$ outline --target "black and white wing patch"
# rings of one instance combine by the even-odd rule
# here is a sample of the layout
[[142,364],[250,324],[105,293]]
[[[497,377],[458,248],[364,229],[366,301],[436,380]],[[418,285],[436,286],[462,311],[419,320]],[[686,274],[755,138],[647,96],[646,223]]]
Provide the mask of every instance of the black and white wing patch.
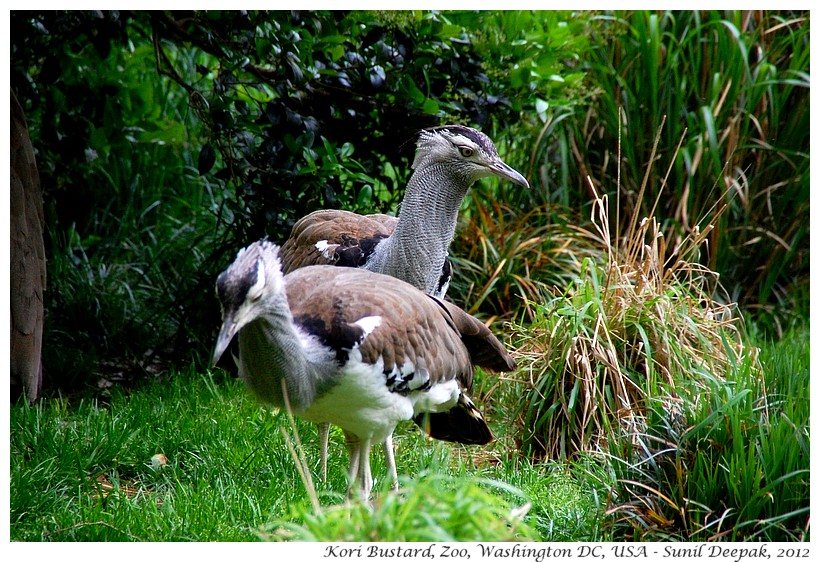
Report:
[[409,395],[412,392],[423,392],[428,390],[431,385],[431,378],[429,372],[425,369],[421,367],[417,367],[408,362],[401,366],[396,365],[391,369],[384,371],[386,381],[386,385],[389,391],[405,396]]
[[[381,316],[369,316],[361,318],[354,322],[346,322],[341,314],[335,314],[329,323],[320,315],[302,314],[294,317],[295,323],[304,331],[317,338],[322,345],[335,353],[335,358],[340,367],[344,365],[349,361],[351,351],[359,347],[367,336],[381,324]],[[335,303],[337,308],[341,304]]]
[[363,267],[374,251],[377,245],[384,239],[389,236],[385,234],[378,234],[371,237],[360,239],[348,234],[341,234],[341,243],[335,244],[331,243],[327,240],[321,240],[315,243],[316,251],[320,253],[330,264],[343,267]]

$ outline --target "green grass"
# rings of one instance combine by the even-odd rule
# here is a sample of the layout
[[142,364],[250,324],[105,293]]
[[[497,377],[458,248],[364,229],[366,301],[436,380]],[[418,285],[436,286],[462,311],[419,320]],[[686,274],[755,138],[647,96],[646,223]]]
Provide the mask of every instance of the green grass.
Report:
[[[237,381],[218,374],[207,376],[192,370],[150,381],[137,388],[114,387],[109,396],[95,399],[47,399],[34,406],[16,405],[11,410],[11,540],[16,541],[245,541],[262,539],[343,540],[591,540],[599,535],[597,522],[603,508],[596,496],[596,487],[582,478],[584,473],[546,464],[536,465],[494,448],[468,450],[426,440],[412,424],[403,424],[395,436],[402,489],[397,495],[384,490],[384,465],[380,452],[372,454],[377,493],[372,506],[345,505],[347,459],[340,437],[332,436],[328,482],[314,482],[320,508],[317,512],[285,442],[294,436],[286,415],[259,407]],[[296,427],[313,474],[317,474],[318,450],[314,425],[296,421]],[[155,470],[150,459],[157,454],[166,455],[167,465]],[[430,513],[413,506],[436,504]]]
[[[271,417],[244,399],[232,381],[217,385],[208,379],[179,374],[168,380],[158,381],[129,393],[116,389],[108,402],[84,401],[72,405],[60,399],[14,410],[11,423],[13,465],[11,472],[12,538],[16,540],[240,540],[252,537],[252,526],[261,524],[280,494],[268,491],[275,482],[274,474],[293,468],[285,455],[268,457],[264,452],[284,449],[276,446],[277,433],[271,430]],[[165,468],[156,472],[151,466],[152,455],[163,453],[170,461]]]
[[623,447],[617,452],[619,459],[613,466],[617,482],[613,510],[626,536],[638,540],[679,540],[790,541],[810,539],[810,520],[809,331],[806,327],[789,334],[780,342],[761,342],[760,369],[750,362],[739,362],[723,382],[713,378],[697,398],[683,400],[681,416],[689,422],[683,429],[674,427],[661,404],[649,404],[647,430],[641,443],[644,447],[643,463],[630,462],[636,458]]
[[[652,466],[629,464],[629,457],[595,454],[575,455],[570,463],[532,462],[516,448],[516,428],[507,419],[522,396],[509,392],[492,392],[487,409],[497,440],[484,448],[465,448],[428,440],[410,423],[399,426],[395,439],[401,487],[397,495],[386,490],[383,458],[378,451],[371,455],[376,482],[374,501],[369,505],[345,503],[347,457],[339,433],[332,434],[328,482],[313,481],[318,508],[300,476],[286,442],[295,436],[286,415],[261,408],[236,381],[219,372],[211,376],[192,369],[159,378],[132,389],[117,387],[96,398],[48,398],[33,406],[15,404],[10,411],[10,537],[12,541],[340,541],[607,541],[626,536],[636,539],[683,539],[786,540],[807,539],[809,471],[808,329],[802,329],[777,342],[758,342],[766,389],[765,402],[748,370],[738,368],[731,383],[714,390],[712,401],[691,412],[688,441],[680,439],[678,460],[683,462],[683,489],[671,477],[680,466],[657,455]],[[660,520],[675,522],[671,505],[645,504],[654,496],[627,484],[626,477],[664,493],[669,499],[689,498],[690,531],[704,529],[691,536],[650,526],[644,535],[630,534],[638,507],[651,505]],[[294,423],[312,474],[318,474],[318,450],[314,424]],[[479,391],[510,382],[482,376],[478,382]],[[167,466],[152,468],[152,456],[165,454]]]

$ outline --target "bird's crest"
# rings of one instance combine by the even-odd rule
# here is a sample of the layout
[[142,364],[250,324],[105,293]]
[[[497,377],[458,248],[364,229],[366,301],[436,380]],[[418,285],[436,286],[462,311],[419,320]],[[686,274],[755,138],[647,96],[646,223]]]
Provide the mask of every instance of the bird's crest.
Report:
[[279,247],[268,240],[264,239],[253,243],[239,251],[233,263],[218,276],[216,284],[217,297],[222,305],[229,308],[236,309],[246,300],[255,300],[261,297],[262,293],[267,289],[279,290],[282,285],[281,262],[279,256]]
[[494,157],[498,155],[496,147],[490,138],[483,133],[473,128],[461,125],[447,125],[424,129],[419,133],[418,146],[428,142],[437,135],[449,137],[452,142],[457,143],[461,140],[475,145],[489,156]]
[[416,156],[412,165],[414,169],[421,166],[423,162],[438,159],[437,155],[452,154],[450,148],[455,147],[464,159],[469,159],[472,154],[481,153],[484,157],[480,159],[490,161],[498,159],[498,152],[490,138],[482,133],[472,128],[460,125],[447,125],[420,130],[418,138]]

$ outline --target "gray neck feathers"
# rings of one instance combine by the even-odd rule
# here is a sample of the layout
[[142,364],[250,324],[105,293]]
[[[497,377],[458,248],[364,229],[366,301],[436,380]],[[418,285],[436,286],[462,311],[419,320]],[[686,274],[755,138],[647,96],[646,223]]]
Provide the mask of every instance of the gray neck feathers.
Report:
[[[240,358],[239,375],[258,398],[277,407],[283,408],[288,403],[297,412],[312,403],[319,389],[320,369],[311,359],[312,341],[308,341],[294,323],[285,295],[281,293],[267,297],[266,312],[241,330],[239,336]],[[287,391],[287,403],[283,391]]]
[[454,236],[459,208],[470,186],[473,182],[453,172],[452,168],[439,163],[416,159],[416,169],[409,182],[401,206],[397,225],[393,234],[378,245],[365,267],[369,270],[389,275],[408,282],[429,294],[436,290],[447,255],[449,246]]

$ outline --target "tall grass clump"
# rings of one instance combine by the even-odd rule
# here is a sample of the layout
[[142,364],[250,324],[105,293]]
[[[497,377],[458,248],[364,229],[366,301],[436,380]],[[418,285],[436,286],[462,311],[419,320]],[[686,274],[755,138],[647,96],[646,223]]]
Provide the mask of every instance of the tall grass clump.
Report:
[[736,363],[723,381],[703,373],[706,390],[698,398],[681,401],[682,416],[689,422],[684,426],[672,424],[664,403],[653,399],[648,402],[646,432],[637,443],[641,449],[626,441],[613,449],[613,473],[617,480],[611,499],[610,513],[615,516],[615,534],[634,540],[767,541],[810,540],[810,494],[809,369],[808,334],[804,333],[766,347],[760,358],[763,373],[753,360],[741,360]]
[[[638,197],[644,162],[648,162],[660,122],[667,117],[657,153],[661,170],[670,167],[658,212],[676,223],[679,232],[686,234],[721,201],[727,202],[726,212],[710,221],[712,229],[702,258],[711,270],[721,272],[721,282],[732,299],[757,316],[764,316],[779,334],[785,321],[797,313],[794,297],[809,280],[809,28],[809,12],[775,11],[616,11],[598,16],[591,28],[594,40],[584,58],[590,82],[598,94],[585,113],[572,120],[571,153],[577,161],[579,193],[590,193],[585,178],[589,175],[599,191],[614,183],[623,166],[620,206],[629,214],[635,209],[646,217],[662,183],[660,172],[652,170],[645,198]],[[612,156],[619,129],[628,140],[617,159]],[[678,150],[674,148],[686,130],[685,140]]]
[[[608,507],[615,535],[633,540],[792,540],[808,536],[808,347],[794,379],[766,379],[758,348],[751,345],[737,308],[721,290],[717,274],[699,262],[713,227],[711,222],[679,240],[665,234],[654,214],[658,199],[650,205],[650,216],[639,221],[635,212],[627,218],[621,239],[612,235],[622,229],[610,228],[607,196],[596,197],[592,224],[607,258],[603,265],[587,259],[579,276],[562,295],[533,305],[537,315],[531,325],[514,325],[519,354],[518,382],[510,392],[526,392],[517,414],[523,448],[534,455],[565,459],[583,451],[599,452],[607,461],[613,478]],[[783,399],[785,387],[796,393],[795,405]]]
[[513,325],[520,359],[519,379],[531,388],[531,400],[523,401],[518,416],[523,428],[522,445],[536,454],[552,458],[567,458],[580,451],[606,448],[607,439],[619,428],[637,432],[643,431],[646,397],[665,395],[670,416],[679,411],[678,380],[703,370],[721,378],[734,362],[750,352],[741,341],[736,311],[732,305],[718,303],[713,297],[717,276],[693,260],[710,229],[669,248],[657,219],[632,220],[632,235],[619,243],[611,239],[607,195],[596,199],[592,220],[606,260],[603,264],[586,258],[578,276],[562,295],[532,305],[537,313],[531,325]]
[[308,510],[301,506],[293,506],[289,518],[273,522],[260,531],[260,537],[267,540],[288,541],[292,540],[330,542],[345,541],[401,542],[508,541],[538,540],[538,534],[526,519],[529,506],[522,492],[499,481],[465,476],[459,477],[433,473],[422,473],[410,480],[405,478],[397,493],[384,493],[371,502],[347,502],[315,510]]

